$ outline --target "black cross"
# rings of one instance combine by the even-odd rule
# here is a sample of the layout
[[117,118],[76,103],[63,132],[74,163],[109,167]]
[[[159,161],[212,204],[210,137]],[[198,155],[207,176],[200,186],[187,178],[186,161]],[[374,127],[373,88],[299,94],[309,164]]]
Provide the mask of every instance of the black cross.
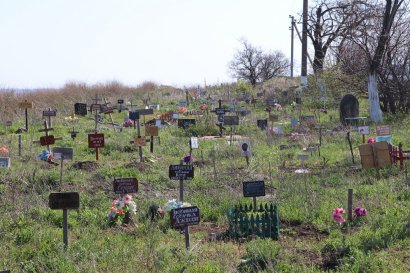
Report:
[[222,137],[223,131],[225,128],[224,129],[223,124],[224,114],[225,116],[226,112],[230,112],[230,110],[225,108],[222,108],[222,100],[219,100],[218,103],[218,108],[216,108],[213,110],[210,111],[214,113],[218,116],[218,121],[216,125],[219,127],[220,133],[220,137]]

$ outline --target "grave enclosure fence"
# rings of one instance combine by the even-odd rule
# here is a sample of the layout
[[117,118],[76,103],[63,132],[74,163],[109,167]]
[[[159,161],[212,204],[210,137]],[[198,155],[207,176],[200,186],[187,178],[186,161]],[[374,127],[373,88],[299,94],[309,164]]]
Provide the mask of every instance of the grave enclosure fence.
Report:
[[248,206],[246,203],[244,206],[240,204],[228,210],[229,232],[230,236],[236,239],[244,237],[253,236],[257,236],[263,238],[271,238],[275,240],[279,240],[279,218],[278,209],[276,205],[272,204],[259,205],[259,209],[256,211],[253,210],[252,204]]

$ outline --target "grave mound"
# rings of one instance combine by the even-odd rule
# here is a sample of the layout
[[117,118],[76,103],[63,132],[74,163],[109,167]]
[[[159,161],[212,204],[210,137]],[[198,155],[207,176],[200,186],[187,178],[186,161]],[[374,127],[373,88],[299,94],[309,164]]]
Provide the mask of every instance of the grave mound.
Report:
[[77,162],[73,163],[72,167],[76,169],[89,171],[93,171],[97,169],[99,164],[93,161],[79,161],[81,162]]

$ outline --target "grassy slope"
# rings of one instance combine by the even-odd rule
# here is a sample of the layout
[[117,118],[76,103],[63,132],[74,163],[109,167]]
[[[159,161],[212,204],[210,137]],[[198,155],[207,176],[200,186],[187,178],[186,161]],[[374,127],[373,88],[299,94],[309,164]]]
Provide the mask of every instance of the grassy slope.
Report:
[[[11,148],[12,166],[11,170],[1,169],[0,200],[0,268],[24,272],[178,272],[185,266],[187,272],[251,272],[255,271],[308,272],[335,270],[346,272],[374,272],[379,271],[410,272],[408,260],[410,253],[410,220],[408,211],[410,207],[410,179],[396,167],[382,170],[382,179],[376,181],[374,171],[353,171],[345,131],[334,131],[325,133],[320,159],[316,153],[305,164],[314,170],[312,175],[298,175],[291,172],[301,164],[295,159],[300,150],[279,150],[278,145],[269,145],[264,134],[255,126],[257,118],[263,118],[267,115],[261,104],[237,129],[239,134],[252,138],[253,152],[249,168],[239,153],[238,144],[229,146],[225,140],[200,141],[200,150],[194,150],[194,157],[206,161],[201,170],[196,169],[194,181],[186,182],[185,200],[201,208],[202,223],[191,231],[191,251],[185,250],[183,236],[177,231],[167,228],[168,217],[157,223],[148,222],[145,217],[148,206],[153,203],[162,205],[169,199],[178,197],[178,181],[169,181],[167,172],[169,164],[177,164],[182,157],[188,153],[188,135],[174,126],[160,130],[161,145],[156,145],[154,155],[149,155],[149,147],[144,147],[144,155],[150,160],[141,164],[137,163],[138,152],[125,152],[136,131],[131,128],[115,134],[107,124],[101,128],[106,136],[106,147],[102,150],[98,168],[90,171],[72,168],[76,161],[94,160],[94,151],[87,148],[86,131],[93,128],[93,120],[81,117],[78,123],[72,124],[64,120],[61,113],[69,114],[69,110],[62,110],[55,122],[53,135],[65,137],[59,144],[74,148],[74,162],[65,161],[63,183],[59,184],[59,168],[40,161],[35,156],[42,148],[30,143],[40,137],[41,108],[37,108],[35,116],[30,118],[33,125],[28,133],[23,134],[23,157],[17,157],[17,137],[9,133],[0,137],[0,143]],[[278,204],[282,223],[280,241],[260,240],[235,242],[230,240],[211,242],[207,240],[208,232],[223,232],[227,226],[226,211],[228,207],[248,200],[241,197],[241,182],[253,179],[263,179],[278,190],[267,189],[268,195],[260,200]],[[134,219],[135,227],[109,227],[105,217],[114,196],[111,184],[114,177],[137,177],[140,183],[140,191],[135,196],[139,213]],[[62,212],[48,209],[48,196],[51,191],[80,191],[81,203],[79,211],[69,211],[69,248],[64,252],[61,228]],[[347,207],[347,188],[354,188],[354,205],[361,205],[369,209],[369,216],[353,227],[342,227],[331,220],[331,210],[336,207]],[[410,146],[407,135],[410,119],[406,118],[387,118],[393,129],[394,143],[403,142],[405,148]],[[337,112],[332,110],[320,119],[328,129],[337,127]],[[302,147],[318,141],[317,131],[310,129],[309,136],[292,142]],[[73,125],[81,133],[73,143],[68,132]],[[290,108],[280,114],[284,123],[293,114]],[[353,133],[354,148],[361,143],[361,136]],[[64,109],[69,109],[75,100],[64,100]],[[115,121],[120,121],[127,113],[114,114]],[[15,119],[14,131],[22,123],[21,117]],[[286,137],[275,140],[275,144],[288,143]],[[171,97],[170,102],[183,97],[183,93]],[[284,125],[285,133],[291,133],[290,125]],[[355,152],[356,163],[360,160],[356,147]],[[165,101],[165,95],[152,100]],[[177,109],[169,104],[163,108]],[[48,105],[45,98],[41,105]],[[241,265],[241,259],[249,261]]]

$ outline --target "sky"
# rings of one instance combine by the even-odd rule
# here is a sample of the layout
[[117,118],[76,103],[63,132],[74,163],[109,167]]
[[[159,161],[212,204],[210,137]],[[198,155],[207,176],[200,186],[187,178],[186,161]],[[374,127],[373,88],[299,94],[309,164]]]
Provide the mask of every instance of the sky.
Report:
[[[303,0],[0,0],[0,88],[59,88],[68,82],[80,82],[90,84],[118,81],[126,85],[135,86],[146,81],[179,87],[195,85],[214,84],[236,81],[229,73],[228,66],[235,53],[240,47],[239,39],[244,39],[265,51],[280,50],[290,59],[290,15],[297,17],[302,9]],[[300,43],[295,33],[295,75],[300,75]]]

